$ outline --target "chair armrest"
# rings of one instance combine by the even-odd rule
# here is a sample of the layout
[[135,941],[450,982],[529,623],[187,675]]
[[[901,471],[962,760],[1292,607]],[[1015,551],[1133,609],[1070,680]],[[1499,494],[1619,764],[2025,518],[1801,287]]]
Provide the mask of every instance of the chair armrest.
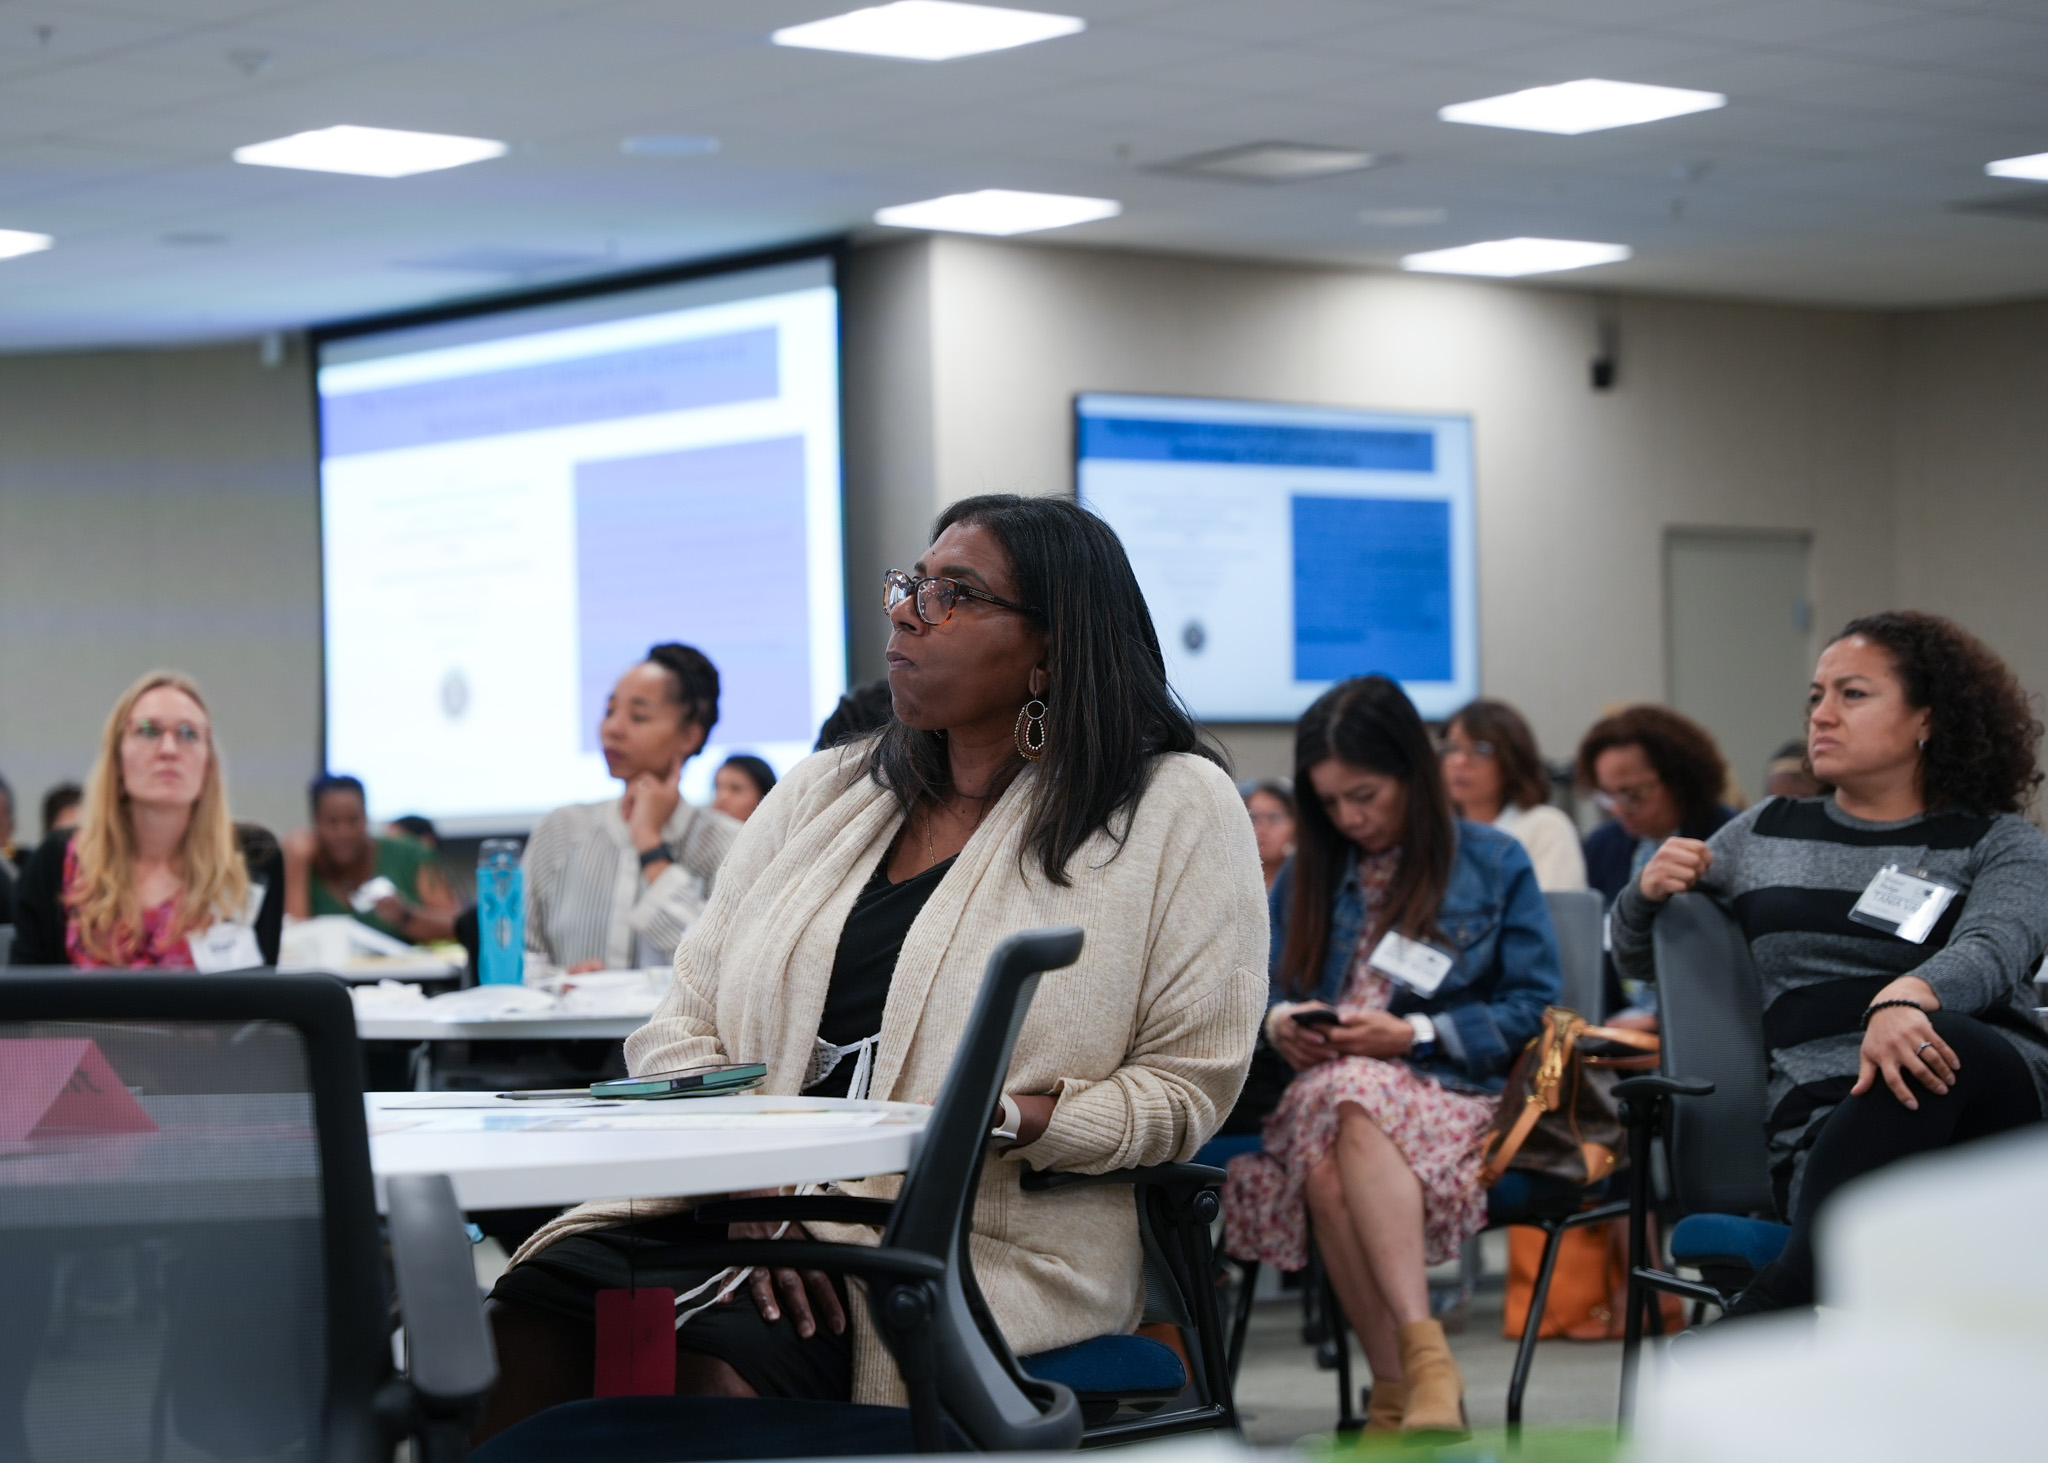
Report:
[[1121,1185],[1156,1187],[1178,1192],[1221,1188],[1226,1178],[1225,1170],[1208,1165],[1168,1163],[1092,1174],[1027,1170],[1020,1176],[1020,1187],[1030,1193],[1064,1188]]
[[779,1222],[813,1222],[886,1226],[894,1207],[894,1202],[843,1195],[794,1195],[720,1201],[695,1207],[692,1215],[702,1223]]
[[719,1268],[733,1265],[822,1270],[831,1273],[846,1273],[872,1280],[940,1281],[947,1273],[944,1260],[918,1252],[889,1247],[807,1241],[760,1239],[707,1244],[664,1246],[663,1262],[685,1267]]
[[1651,1074],[1627,1078],[1617,1083],[1612,1090],[1615,1096],[1622,1098],[1664,1096],[1705,1096],[1715,1093],[1715,1084],[1710,1081]]
[[1167,1163],[1093,1174],[1026,1170],[1020,1177],[1020,1187],[1029,1193],[1062,1189],[1123,1185],[1160,1191],[1167,1206],[1167,1213],[1179,1218],[1191,1215],[1201,1223],[1211,1223],[1222,1213],[1219,1193],[1227,1176],[1225,1170],[1210,1165]]
[[465,1221],[448,1179],[441,1175],[394,1176],[387,1182],[388,1232],[407,1344],[408,1381],[419,1402],[431,1415],[456,1415],[481,1402],[498,1378],[491,1333],[484,1319]]

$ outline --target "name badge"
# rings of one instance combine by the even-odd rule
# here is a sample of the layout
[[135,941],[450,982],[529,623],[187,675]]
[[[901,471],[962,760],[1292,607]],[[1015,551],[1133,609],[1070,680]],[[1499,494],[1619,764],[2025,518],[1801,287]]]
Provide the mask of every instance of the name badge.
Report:
[[242,918],[218,920],[206,929],[192,932],[186,938],[195,969],[203,973],[217,973],[258,967],[264,963],[253,925],[265,892],[265,885],[252,885],[248,906]]
[[1951,886],[1920,873],[1909,873],[1890,863],[1878,872],[1850,912],[1849,919],[1887,932],[1916,945],[1924,942],[1958,891]]
[[1391,931],[1379,942],[1369,958],[1370,966],[1424,997],[1434,994],[1454,965],[1454,957],[1425,943],[1413,940]]

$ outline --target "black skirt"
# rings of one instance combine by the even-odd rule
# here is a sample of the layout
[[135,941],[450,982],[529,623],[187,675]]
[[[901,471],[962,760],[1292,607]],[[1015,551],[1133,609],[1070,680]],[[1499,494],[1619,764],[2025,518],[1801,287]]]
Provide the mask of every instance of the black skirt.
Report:
[[[595,1351],[595,1294],[601,1290],[668,1286],[679,1296],[705,1283],[723,1267],[686,1263],[677,1258],[683,1249],[724,1243],[726,1225],[697,1225],[688,1213],[577,1234],[551,1245],[536,1257],[505,1272],[491,1293],[492,1300],[540,1311],[590,1330]],[[780,1319],[764,1321],[753,1301],[749,1283],[742,1283],[728,1304],[713,1305],[695,1315],[677,1331],[677,1352],[710,1356],[728,1363],[761,1397],[850,1401],[852,1369],[852,1315],[843,1278],[834,1276],[832,1281],[850,1321],[846,1332],[835,1335],[821,1318],[812,1337],[800,1337],[786,1304],[779,1303]],[[717,1293],[715,1286],[681,1308],[692,1309]]]

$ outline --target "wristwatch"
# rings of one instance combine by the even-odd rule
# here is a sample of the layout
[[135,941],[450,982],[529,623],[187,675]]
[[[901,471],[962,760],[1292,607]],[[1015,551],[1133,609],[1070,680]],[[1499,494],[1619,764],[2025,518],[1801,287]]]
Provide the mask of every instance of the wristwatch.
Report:
[[1432,1055],[1437,1045],[1436,1029],[1430,1016],[1414,1012],[1403,1018],[1412,1026],[1414,1038],[1409,1054],[1413,1058],[1422,1058]]
[[638,855],[639,867],[643,870],[658,862],[675,862],[675,854],[669,844],[662,842]]

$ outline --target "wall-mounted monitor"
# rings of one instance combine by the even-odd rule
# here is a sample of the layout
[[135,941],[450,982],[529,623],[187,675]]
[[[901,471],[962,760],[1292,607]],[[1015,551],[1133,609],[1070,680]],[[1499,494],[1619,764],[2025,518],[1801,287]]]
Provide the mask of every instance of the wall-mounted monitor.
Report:
[[557,805],[617,795],[597,742],[605,700],[616,678],[657,642],[680,641],[703,649],[722,675],[721,721],[684,778],[684,795],[705,802],[717,761],[729,751],[754,751],[782,770],[803,756],[846,685],[836,286],[829,255],[379,328],[325,332],[318,341],[327,767],[365,779],[373,818],[421,812],[455,832],[516,831]]
[[1199,719],[1222,722],[1292,721],[1333,682],[1377,671],[1400,681],[1425,718],[1441,718],[1478,693],[1472,427],[1469,418],[1153,396],[1085,394],[1076,398],[1077,497],[1119,532],[1150,606],[1172,683]]

